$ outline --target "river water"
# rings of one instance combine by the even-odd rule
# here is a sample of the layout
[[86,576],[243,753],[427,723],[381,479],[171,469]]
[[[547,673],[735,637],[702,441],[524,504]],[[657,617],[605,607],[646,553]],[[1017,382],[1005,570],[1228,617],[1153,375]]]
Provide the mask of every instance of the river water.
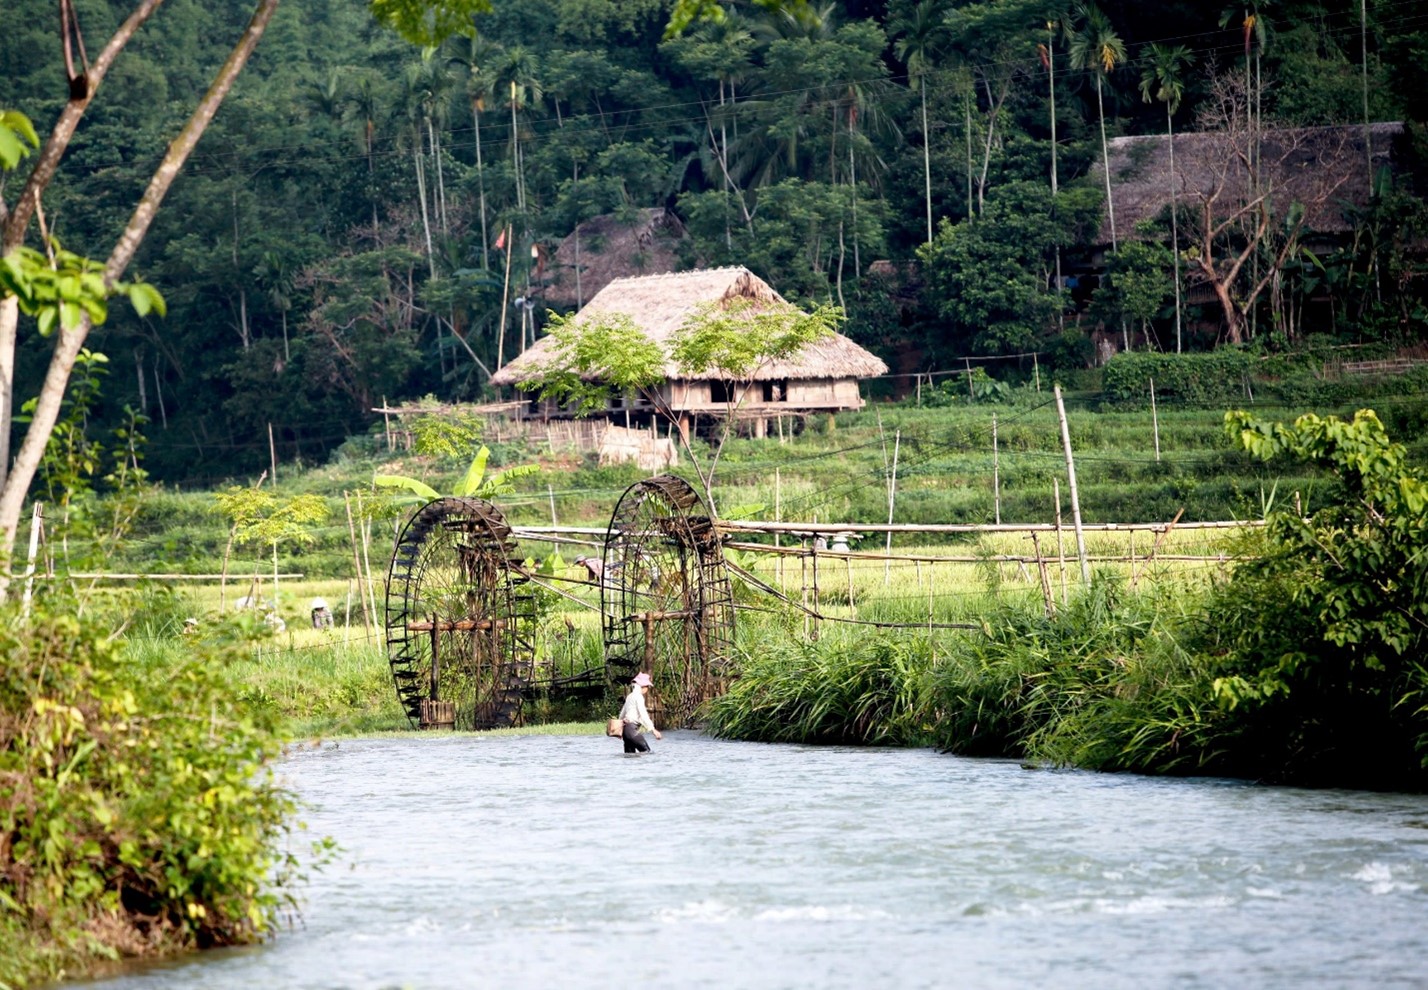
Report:
[[262,947],[206,953],[95,984],[107,988],[202,988],[711,987],[1428,987],[1428,797],[1270,788],[1217,780],[1172,780],[1024,769],[1012,761],[962,759],[932,752],[744,744],[673,732],[648,757],[624,758],[617,741],[595,736],[441,736],[344,741],[291,754],[282,769],[310,806],[306,821],[344,847],[339,861],[312,877],[301,923]]

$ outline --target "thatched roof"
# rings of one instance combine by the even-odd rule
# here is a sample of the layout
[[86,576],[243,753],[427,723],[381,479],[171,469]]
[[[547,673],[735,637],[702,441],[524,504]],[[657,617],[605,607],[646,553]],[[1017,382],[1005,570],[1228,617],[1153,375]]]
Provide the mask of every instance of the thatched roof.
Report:
[[[712,302],[727,303],[734,300],[748,300],[756,307],[793,307],[746,267],[728,267],[687,272],[617,279],[609,283],[580,312],[576,318],[618,313],[629,316],[650,339],[666,345],[701,306]],[[804,348],[790,359],[771,362],[754,374],[756,380],[872,377],[888,372],[883,361],[842,335],[835,333]],[[551,337],[544,337],[490,378],[493,385],[516,385],[552,357]],[[694,378],[710,380],[726,377],[715,369]],[[664,371],[670,379],[684,378],[670,362]]]
[[[637,210],[633,220],[622,220],[613,215],[605,215],[583,222],[559,244],[552,255],[543,284],[543,304],[556,309],[575,308],[590,300],[614,279],[673,271],[679,268],[679,244],[688,236],[677,215],[663,208]],[[580,278],[577,285],[577,260]]]
[[[1326,127],[1264,130],[1260,138],[1261,188],[1268,190],[1275,214],[1283,217],[1292,202],[1306,207],[1306,228],[1321,232],[1344,232],[1350,227],[1343,217],[1343,203],[1362,205],[1369,203],[1370,188],[1362,124]],[[1108,143],[1117,239],[1134,239],[1138,222],[1158,217],[1170,204],[1170,148],[1167,134],[1116,138]],[[1236,157],[1235,146],[1248,144],[1243,130],[1235,135],[1222,132],[1189,132],[1175,135],[1176,195],[1183,208],[1196,208],[1224,177],[1224,189],[1216,203],[1225,208],[1246,198],[1247,173]],[[1401,122],[1370,124],[1375,172],[1392,161],[1393,145],[1403,130]],[[1099,238],[1104,245],[1110,242],[1109,218],[1103,220]]]

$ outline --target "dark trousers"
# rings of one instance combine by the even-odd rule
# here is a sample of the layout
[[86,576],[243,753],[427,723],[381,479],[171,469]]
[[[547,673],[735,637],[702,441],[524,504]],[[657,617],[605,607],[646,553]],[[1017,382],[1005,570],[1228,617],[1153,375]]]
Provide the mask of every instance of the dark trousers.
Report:
[[650,747],[638,725],[634,723],[627,722],[623,724],[622,736],[625,754],[650,752]]

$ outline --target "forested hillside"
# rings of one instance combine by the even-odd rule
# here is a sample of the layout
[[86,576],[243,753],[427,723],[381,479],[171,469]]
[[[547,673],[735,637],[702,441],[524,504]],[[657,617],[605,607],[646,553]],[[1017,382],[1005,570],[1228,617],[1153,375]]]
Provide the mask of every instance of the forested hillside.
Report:
[[[785,10],[738,6],[667,41],[667,0],[499,0],[468,37],[422,52],[376,26],[363,5],[320,0],[285,0],[251,62],[168,197],[135,267],[168,298],[167,318],[140,318],[117,307],[89,344],[110,357],[98,419],[117,423],[126,404],[149,415],[147,464],[160,479],[209,483],[267,464],[269,424],[281,457],[315,460],[370,421],[373,404],[410,397],[477,398],[497,360],[521,347],[521,321],[502,296],[536,301],[550,251],[584,219],[667,206],[687,227],[683,264],[746,264],[790,298],[843,304],[850,335],[905,369],[932,369],[953,356],[1041,351],[1069,366],[1087,362],[1096,325],[1135,349],[1197,347],[1238,339],[1273,348],[1328,329],[1350,342],[1416,343],[1425,335],[1421,122],[1428,114],[1428,13],[1412,2],[1108,3],[1100,8],[1018,0],[829,3]],[[86,254],[113,239],[173,132],[249,12],[238,0],[169,0],[121,57],[83,123],[45,204],[46,222],[66,248]],[[1231,227],[1201,231],[1194,199],[1179,203],[1175,264],[1169,210],[1151,211],[1132,238],[1107,244],[1105,175],[1093,167],[1116,136],[1201,131],[1242,135],[1252,175],[1282,128],[1360,124],[1404,120],[1391,149],[1368,150],[1362,203],[1335,185],[1311,213],[1249,193]],[[65,98],[62,56],[49,0],[10,0],[0,35],[0,108],[22,110],[43,131]],[[23,321],[18,399],[35,392],[45,353]],[[77,0],[86,37],[103,38],[127,5]],[[1057,292],[1057,274],[1099,272],[1096,293]],[[1310,250],[1311,226],[1334,214],[1345,231]]]

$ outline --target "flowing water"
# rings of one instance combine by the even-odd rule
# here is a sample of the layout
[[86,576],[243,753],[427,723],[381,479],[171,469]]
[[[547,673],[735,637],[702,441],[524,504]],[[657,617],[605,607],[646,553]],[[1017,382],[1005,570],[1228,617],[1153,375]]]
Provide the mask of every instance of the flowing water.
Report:
[[187,988],[728,987],[1428,987],[1428,797],[1270,788],[1217,780],[1173,780],[1024,769],[1012,761],[964,759],[920,751],[739,744],[672,732],[650,757],[625,758],[616,741],[594,736],[420,737],[345,741],[291,754],[282,773],[311,806],[305,820],[344,847],[340,860],[311,879],[301,924],[261,947],[206,953],[102,982],[104,988]]

